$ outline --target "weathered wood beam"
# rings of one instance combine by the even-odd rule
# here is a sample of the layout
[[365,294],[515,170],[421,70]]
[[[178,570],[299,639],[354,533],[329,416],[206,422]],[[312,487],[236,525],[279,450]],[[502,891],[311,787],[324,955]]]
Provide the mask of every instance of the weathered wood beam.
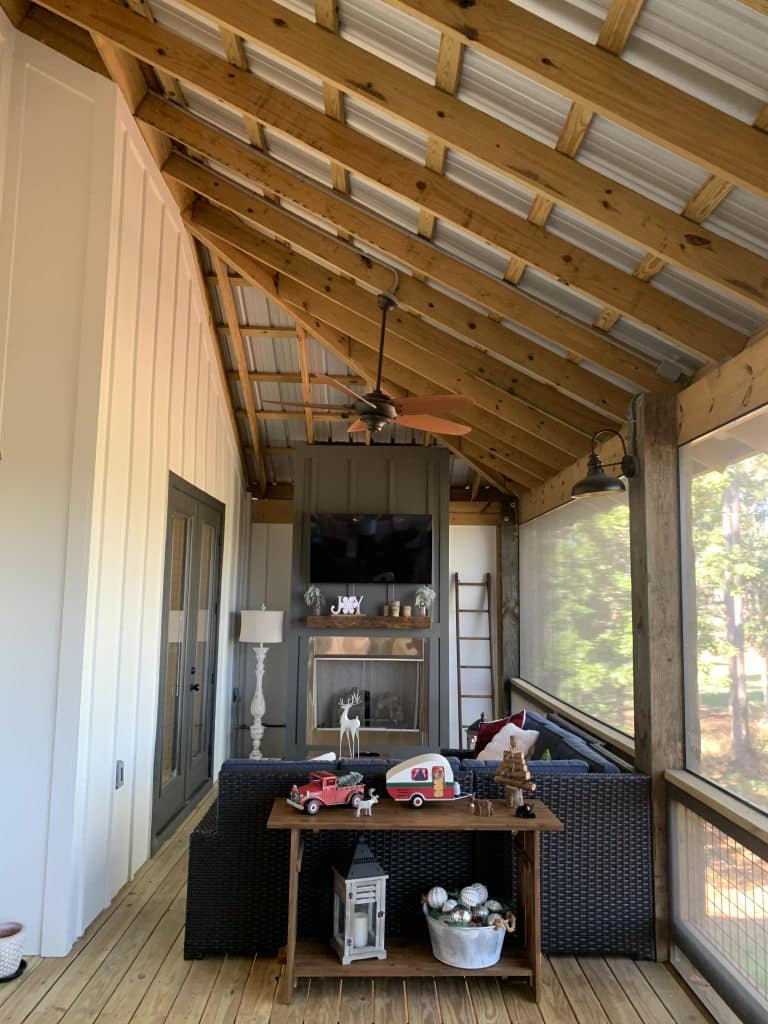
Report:
[[[410,160],[366,136],[337,123],[246,72],[114,4],[102,5],[96,0],[43,0],[43,5],[94,31],[107,35],[126,50],[209,93],[235,109],[251,115],[334,159],[483,239],[508,250],[568,284],[668,335],[682,346],[708,358],[718,359],[741,349],[744,340],[739,333],[562,240]],[[510,129],[489,117],[488,131],[494,162],[511,175],[531,142],[540,147],[535,163],[516,172],[528,180],[534,166],[541,192],[548,173],[541,161],[562,161],[568,175],[579,175],[587,169],[520,133],[509,139]],[[609,180],[605,186],[610,197],[595,192],[597,181],[590,170],[589,192],[583,201],[592,203],[597,221],[621,207],[620,232],[636,217],[644,203],[633,192],[630,206],[621,206],[621,186]],[[445,130],[438,132],[448,144],[466,148],[470,139],[474,156],[482,158],[480,121],[486,116],[468,106],[469,122],[448,139]],[[764,272],[749,299],[759,298],[761,288],[768,293]],[[553,199],[564,201],[569,189],[553,188]],[[285,8],[279,7],[282,20],[294,18]],[[364,58],[370,63],[376,59],[367,51]],[[643,235],[648,233],[648,222],[643,219]],[[683,242],[682,254],[693,247]],[[725,279],[733,280],[731,266]],[[444,101],[458,102],[440,93]],[[257,8],[248,7],[249,18]]]
[[[584,449],[584,436],[601,427],[593,425],[597,416],[549,386],[522,376],[498,360],[492,361],[475,350],[399,308],[389,314],[387,353],[396,360],[417,369],[417,364],[427,366],[426,374],[473,398],[482,407],[532,432],[575,454]],[[226,220],[228,216],[209,207],[196,206],[186,221],[197,236],[209,241],[213,236],[228,244],[233,242],[248,255],[268,264],[277,273],[275,286],[286,301],[295,303],[331,322],[345,317],[348,311],[360,320],[359,328],[378,347],[378,313],[373,298],[361,289],[264,237],[250,237],[253,233]],[[556,410],[557,419],[550,413],[549,409]]]
[[220,302],[229,326],[230,340],[237,364],[251,438],[253,453],[257,468],[259,493],[263,495],[267,482],[267,476],[263,455],[251,384],[248,378],[249,368],[247,362],[243,340],[239,332],[238,318],[226,265],[223,260],[216,252],[211,252],[212,260],[218,280]]
[[[432,277],[471,301],[486,306],[500,319],[507,319],[556,343],[567,350],[572,358],[588,360],[644,390],[677,391],[678,385],[660,377],[647,362],[622,350],[587,327],[580,325],[537,303],[523,293],[455,258],[413,235],[382,220],[300,177],[241,144],[153,97],[147,97],[139,116],[168,134],[177,141],[251,179],[256,183],[267,183],[277,194],[313,214],[343,227],[362,242],[375,247],[410,267],[415,274]],[[183,158],[175,158],[166,165],[166,171],[185,180],[190,168]],[[218,190],[232,183],[217,175],[212,187]],[[247,207],[241,213],[247,216]]]
[[676,404],[671,396],[644,395],[637,402],[635,449],[639,460],[639,474],[628,482],[632,592],[635,766],[651,776],[653,868],[657,960],[669,960],[670,929],[668,838],[664,770],[684,768],[684,740],[682,618],[680,558],[680,512]]
[[[452,32],[462,41],[570,99],[584,103],[611,120],[761,196],[768,197],[768,139],[761,140],[748,126],[693,96],[614,56],[515,4],[511,8],[506,0],[488,0],[463,7],[459,12],[453,0],[387,0],[393,6],[420,18],[440,31]],[[231,0],[196,0],[197,8],[217,9],[237,7]],[[365,83],[379,90],[388,87],[372,67]]]
[[[629,400],[629,393],[491,319],[417,280],[401,275],[397,295],[398,305],[427,317],[484,349],[517,365],[525,375],[535,374],[567,393],[618,420],[625,418]],[[384,291],[391,287],[392,273],[389,267],[380,264],[323,232],[235,185],[226,182],[210,171],[178,156],[172,156],[166,165],[166,173],[227,210],[249,221],[260,229],[334,266],[338,271],[379,291]],[[240,223],[233,220],[231,240],[235,245]]]

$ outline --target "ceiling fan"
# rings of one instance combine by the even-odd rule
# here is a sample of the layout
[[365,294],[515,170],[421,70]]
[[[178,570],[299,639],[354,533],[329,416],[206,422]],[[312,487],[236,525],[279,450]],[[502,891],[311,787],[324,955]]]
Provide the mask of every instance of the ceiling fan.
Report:
[[467,434],[472,428],[463,424],[459,424],[435,414],[465,411],[474,404],[474,399],[462,395],[391,397],[381,389],[384,341],[387,313],[397,304],[390,294],[378,294],[377,305],[382,312],[376,384],[373,390],[361,396],[333,378],[325,375],[318,375],[318,380],[349,395],[357,401],[359,418],[349,426],[348,432],[367,430],[373,433],[380,432],[384,426],[395,423],[399,425],[431,433],[457,436]]

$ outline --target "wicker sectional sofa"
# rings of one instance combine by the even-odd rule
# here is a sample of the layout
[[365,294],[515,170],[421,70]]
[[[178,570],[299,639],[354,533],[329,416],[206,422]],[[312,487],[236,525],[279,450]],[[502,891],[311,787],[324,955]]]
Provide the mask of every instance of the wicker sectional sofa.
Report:
[[[650,780],[644,775],[592,770],[585,760],[572,758],[529,762],[537,793],[565,823],[565,832],[542,836],[542,949],[548,953],[628,955],[640,959],[654,957],[654,918],[651,852]],[[232,759],[220,771],[218,799],[190,838],[185,957],[196,958],[211,954],[272,954],[286,942],[288,867],[288,834],[265,828],[273,800],[286,796],[293,783],[302,784],[319,762],[265,762]],[[408,832],[370,832],[369,845],[389,874],[387,894],[387,932],[390,936],[418,934],[425,929],[417,897],[436,881],[452,889],[477,878],[495,884],[498,891],[514,892],[514,858],[507,834]],[[299,896],[299,934],[307,938],[328,935],[331,918],[331,868],[341,843],[352,845],[355,832],[307,834]],[[501,797],[490,763],[453,760],[454,770],[463,792],[476,791],[479,796]],[[320,767],[341,771],[358,768],[381,795],[385,792],[384,773],[395,762],[379,760],[325,763]]]

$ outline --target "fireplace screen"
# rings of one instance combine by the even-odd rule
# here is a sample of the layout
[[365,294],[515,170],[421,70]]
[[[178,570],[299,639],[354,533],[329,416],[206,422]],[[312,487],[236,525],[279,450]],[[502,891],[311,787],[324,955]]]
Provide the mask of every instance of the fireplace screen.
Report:
[[360,750],[371,746],[422,745],[426,729],[426,673],[428,640],[422,637],[364,637],[335,636],[309,638],[309,698],[307,712],[308,744],[333,744],[339,732],[340,703],[356,691],[360,696],[360,704],[350,708],[349,715],[361,719]]

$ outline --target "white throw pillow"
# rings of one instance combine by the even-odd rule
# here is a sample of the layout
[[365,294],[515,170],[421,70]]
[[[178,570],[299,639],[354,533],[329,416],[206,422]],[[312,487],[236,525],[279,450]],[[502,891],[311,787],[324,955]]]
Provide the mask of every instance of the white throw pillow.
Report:
[[323,761],[333,761],[337,760],[337,755],[334,751],[330,751],[325,753],[317,755],[308,760]]
[[478,754],[477,761],[501,761],[505,751],[509,750],[509,740],[513,735],[517,741],[517,749],[528,759],[539,736],[539,732],[534,730],[524,730],[509,722],[496,734],[488,745]]

